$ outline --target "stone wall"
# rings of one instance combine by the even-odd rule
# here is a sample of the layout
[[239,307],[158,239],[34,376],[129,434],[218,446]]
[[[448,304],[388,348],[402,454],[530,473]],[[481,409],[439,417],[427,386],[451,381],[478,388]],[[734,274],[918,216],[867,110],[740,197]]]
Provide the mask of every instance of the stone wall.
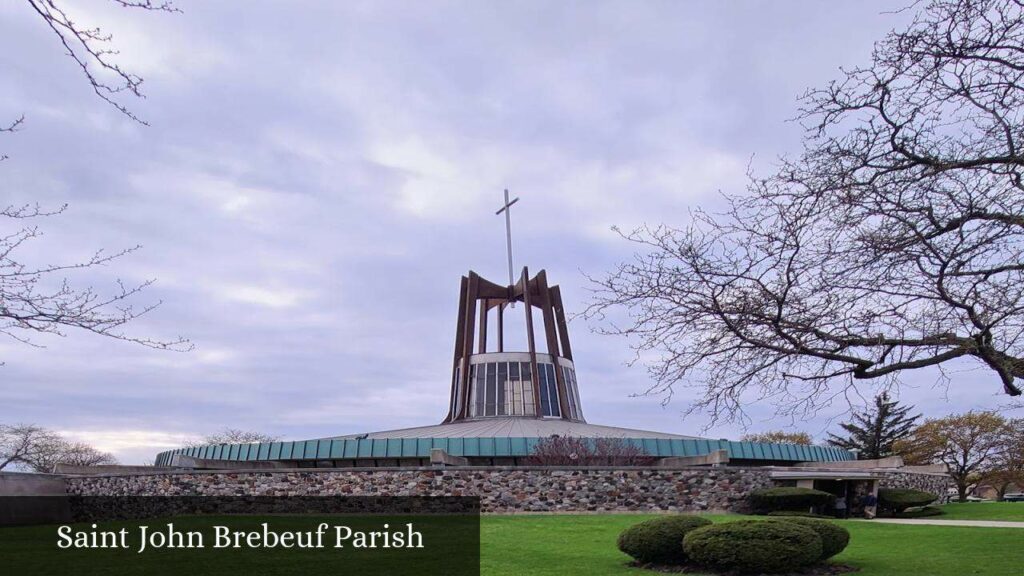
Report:
[[887,471],[880,473],[882,479],[879,484],[879,488],[903,488],[920,490],[940,496],[937,503],[943,504],[949,501],[948,490],[956,486],[948,475],[931,473],[917,473],[893,471]]
[[[756,489],[773,486],[770,468],[740,467],[663,469],[651,468],[585,468],[559,469],[528,467],[446,467],[442,468],[388,469],[381,468],[260,470],[244,471],[188,471],[82,476],[67,476],[68,494],[113,496],[126,495],[166,496],[188,495],[213,496],[257,495],[278,496],[352,495],[427,496],[479,496],[484,513],[547,512],[745,511],[747,494]],[[881,487],[922,489],[944,497],[950,481],[946,475],[883,471]]]
[[226,472],[189,472],[67,477],[67,489],[70,494],[111,496],[116,495],[265,495],[270,496],[303,495],[480,496],[482,512],[497,513],[531,512],[674,511],[744,511],[746,496],[750,491],[772,485],[769,470],[761,468],[625,469],[554,469],[517,467],[513,468],[489,468],[351,469]]

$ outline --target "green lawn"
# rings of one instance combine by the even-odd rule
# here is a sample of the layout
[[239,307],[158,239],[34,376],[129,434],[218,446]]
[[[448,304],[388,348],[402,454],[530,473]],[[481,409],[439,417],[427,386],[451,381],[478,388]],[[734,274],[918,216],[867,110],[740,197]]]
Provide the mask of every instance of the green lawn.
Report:
[[[105,555],[86,550],[56,550],[54,525],[0,529],[0,564],[15,574],[63,576],[71,565],[79,576],[122,574],[270,574],[308,574],[321,572],[324,566],[345,565],[348,573],[424,574],[428,572],[452,574],[452,558],[466,553],[457,532],[476,533],[475,521],[467,525],[434,524],[429,553],[370,551],[365,553],[346,550],[334,555],[330,550],[307,552],[274,551],[252,554],[231,550],[176,551],[163,550],[137,555],[134,550],[117,550]],[[855,520],[840,522],[852,532],[851,546],[834,560],[860,568],[859,576],[1024,576],[1024,528],[993,528],[890,524]],[[480,566],[483,576],[558,575],[578,574],[643,576],[660,574],[626,566],[630,559],[615,548],[616,537],[623,529],[652,515],[608,515],[546,515],[484,516],[481,520]],[[948,508],[961,519],[974,510],[993,505],[993,514],[1004,508],[1013,516],[1013,504],[965,504]],[[292,528],[309,527],[317,518],[280,516],[271,520],[276,527]],[[265,517],[215,517],[216,522],[255,529]],[[198,529],[211,523],[210,517],[175,517],[175,525],[182,529]],[[379,517],[346,519],[346,523],[374,528],[380,521]],[[727,522],[745,517],[733,515],[709,515],[714,522]],[[420,519],[418,526],[430,531],[432,522]],[[114,527],[133,523],[113,523],[104,527]]]
[[1024,502],[968,502],[966,503],[953,503],[942,506],[944,514],[932,518],[939,520],[973,520],[1024,521]]
[[[844,521],[852,536],[850,546],[835,561],[859,567],[859,576],[960,576],[973,575],[996,576],[1024,576],[1024,529],[895,525],[857,521]],[[488,516],[483,518],[481,561],[483,574],[487,576],[588,574],[597,575],[632,575],[655,574],[626,566],[629,558],[616,550],[615,541],[618,533],[629,525],[650,517],[638,515],[558,515],[554,516]],[[740,516],[709,516],[716,522],[734,520]]]

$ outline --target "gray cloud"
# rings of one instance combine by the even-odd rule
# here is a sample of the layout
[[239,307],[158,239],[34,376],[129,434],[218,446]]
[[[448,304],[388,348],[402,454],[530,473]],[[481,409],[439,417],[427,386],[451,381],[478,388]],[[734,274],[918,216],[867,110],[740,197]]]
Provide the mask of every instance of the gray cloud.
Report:
[[[905,16],[883,14],[893,3],[745,2],[719,3],[371,3],[249,2],[245,6],[180,0],[184,15],[139,14],[92,3],[75,6],[84,21],[113,31],[125,64],[146,77],[147,100],[129,104],[153,126],[138,127],[95,99],[45,28],[21,5],[0,6],[0,116],[26,115],[26,129],[0,141],[10,160],[0,166],[6,202],[70,203],[68,213],[43,223],[48,236],[25,254],[36,261],[73,260],[96,248],[145,247],[115,265],[72,277],[77,282],[109,287],[115,279],[159,279],[142,301],[164,300],[164,305],[132,327],[139,335],[192,337],[197,350],[187,354],[156,352],[81,334],[46,341],[43,351],[3,342],[0,421],[30,421],[70,432],[137,462],[188,437],[231,425],[302,438],[433,423],[445,414],[458,276],[471,268],[498,280],[504,275],[504,232],[493,212],[506,185],[524,199],[515,209],[517,263],[547,269],[577,311],[583,307],[586,283],[579,270],[598,274],[632,252],[608,227],[686,221],[689,206],[715,206],[717,190],[740,191],[748,161],[763,170],[776,154],[796,151],[801,129],[791,122],[796,94],[869,55],[872,41]],[[572,326],[585,411],[590,421],[690,433],[701,430],[702,418],[681,419],[685,390],[665,409],[656,398],[629,398],[648,386],[643,367],[627,368],[628,342],[593,335],[579,319]],[[956,375],[949,401],[937,399],[928,375],[915,375],[903,395],[931,414],[999,403],[984,386],[965,393],[968,375]],[[768,410],[754,407],[755,428],[767,427]],[[820,433],[830,413],[801,426]],[[733,436],[737,427],[718,427],[709,435]]]

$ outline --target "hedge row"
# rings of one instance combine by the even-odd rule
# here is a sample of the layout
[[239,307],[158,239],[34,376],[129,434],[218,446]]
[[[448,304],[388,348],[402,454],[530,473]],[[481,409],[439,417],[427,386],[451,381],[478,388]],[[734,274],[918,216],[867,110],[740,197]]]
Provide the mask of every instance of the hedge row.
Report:
[[755,511],[762,514],[777,511],[807,511],[815,507],[833,507],[835,500],[835,496],[827,492],[807,488],[793,487],[777,487],[752,491],[748,497],[751,504]]

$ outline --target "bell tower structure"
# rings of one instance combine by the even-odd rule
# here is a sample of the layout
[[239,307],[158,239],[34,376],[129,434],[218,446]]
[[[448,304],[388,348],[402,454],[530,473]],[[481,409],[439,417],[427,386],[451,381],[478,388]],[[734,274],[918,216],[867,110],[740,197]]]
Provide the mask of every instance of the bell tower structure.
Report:
[[[485,279],[471,271],[461,279],[449,412],[442,423],[502,417],[557,419],[584,423],[566,320],[559,286],[549,286],[545,270],[541,270],[531,279],[525,266],[517,282],[509,285],[500,285]],[[527,350],[506,351],[504,318],[507,313],[524,313]],[[488,343],[488,324],[493,320],[496,324],[496,342]],[[522,312],[516,311],[515,303],[523,303]],[[543,341],[544,352],[538,351],[538,343]]]

